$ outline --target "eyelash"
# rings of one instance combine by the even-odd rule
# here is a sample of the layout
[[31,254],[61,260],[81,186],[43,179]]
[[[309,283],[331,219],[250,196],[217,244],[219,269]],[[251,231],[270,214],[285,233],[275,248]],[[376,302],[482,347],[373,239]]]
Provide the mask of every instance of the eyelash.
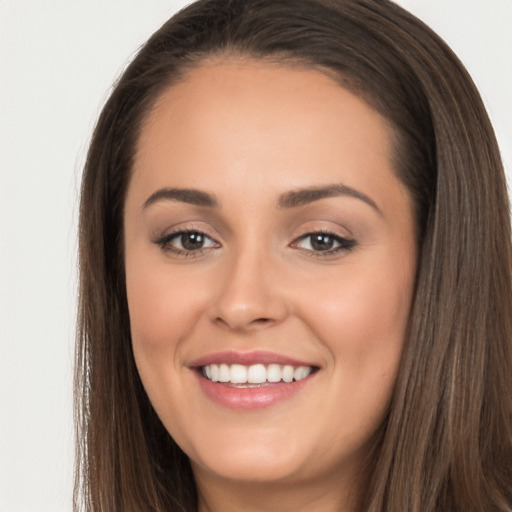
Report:
[[[302,251],[307,252],[310,256],[318,258],[326,258],[337,255],[344,252],[350,252],[356,245],[356,241],[325,230],[316,231],[308,232],[298,237],[290,246],[295,247]],[[305,249],[298,247],[299,242],[310,239],[309,245],[312,245],[313,239],[315,237],[327,237],[331,239],[333,243],[338,244],[338,247],[322,251],[316,251],[312,249]]]
[[[189,229],[187,230],[180,230],[163,235],[154,241],[164,252],[169,252],[178,257],[184,258],[191,257],[197,257],[203,254],[208,249],[212,247],[219,248],[220,244],[214,240],[208,235],[202,231],[197,229]],[[202,247],[192,250],[182,249],[175,247],[172,243],[173,240],[181,238],[186,235],[191,235],[200,236],[212,242],[212,245],[208,247]],[[183,247],[183,240],[181,240],[181,244]]]
[[[207,234],[200,230],[196,229],[190,229],[188,230],[180,230],[163,235],[153,242],[165,252],[169,252],[178,257],[183,258],[200,256],[207,250],[211,248],[219,248],[220,244],[213,239]],[[356,245],[355,240],[349,239],[327,231],[320,230],[306,233],[295,239],[290,245],[290,247],[296,248],[306,253],[310,256],[318,258],[325,258],[336,255],[343,252],[350,252]],[[212,244],[207,247],[201,247],[192,250],[182,249],[175,247],[172,241],[187,235],[202,236],[205,240],[209,240]],[[309,245],[311,246],[313,241],[313,236],[322,237],[328,237],[334,243],[339,245],[337,247],[323,251],[316,251],[313,249],[307,249],[298,247],[300,242],[310,239]],[[181,239],[181,244],[183,248],[183,239]]]

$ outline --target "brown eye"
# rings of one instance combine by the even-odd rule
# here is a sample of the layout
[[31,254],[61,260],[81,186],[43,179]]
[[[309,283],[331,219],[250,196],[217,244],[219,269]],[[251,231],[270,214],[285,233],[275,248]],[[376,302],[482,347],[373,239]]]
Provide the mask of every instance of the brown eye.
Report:
[[355,241],[328,233],[319,232],[317,233],[311,233],[304,235],[297,240],[293,245],[300,249],[314,253],[323,253],[326,255],[335,254],[341,251],[348,251],[355,245]]
[[184,250],[192,251],[203,248],[207,237],[201,233],[195,232],[188,232],[180,234],[176,237]]
[[334,246],[336,242],[333,236],[327,234],[317,233],[319,234],[310,235],[310,243],[313,250],[318,251],[322,251],[331,250]]
[[181,231],[165,235],[154,242],[164,250],[178,254],[185,254],[195,252],[199,252],[202,250],[219,246],[219,244],[203,233],[199,231]]

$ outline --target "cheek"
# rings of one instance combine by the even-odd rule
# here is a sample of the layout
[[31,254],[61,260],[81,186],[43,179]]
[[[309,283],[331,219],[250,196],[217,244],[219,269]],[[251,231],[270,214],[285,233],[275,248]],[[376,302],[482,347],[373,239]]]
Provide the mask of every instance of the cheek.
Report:
[[168,421],[168,415],[176,410],[187,410],[182,398],[187,396],[184,387],[183,348],[190,333],[197,324],[203,296],[193,279],[183,279],[183,272],[171,272],[166,265],[156,265],[146,259],[143,264],[139,259],[133,258],[127,261],[126,281],[133,352],[137,368],[145,389],[155,410],[167,427],[172,426],[176,427],[175,421]]
[[190,279],[184,280],[179,273],[172,273],[163,265],[139,264],[135,261],[127,263],[127,274],[126,278],[128,302],[132,335],[134,343],[143,343],[149,347],[156,349],[165,347],[185,336],[188,330],[194,326],[195,311],[203,298],[198,288]]
[[329,419],[326,424],[332,425],[332,434],[341,445],[348,442],[353,446],[366,446],[383,421],[391,399],[399,367],[408,320],[410,297],[403,289],[392,289],[387,282],[369,281],[373,284],[367,287],[353,275],[351,279],[345,279],[343,295],[336,286],[324,296],[324,301],[315,302],[315,308],[311,313],[316,317],[316,333],[331,353],[332,374],[324,406]]
[[183,271],[172,272],[166,264],[156,264],[145,256],[144,261],[132,254],[127,260],[126,283],[133,351],[136,364],[145,387],[153,402],[159,402],[158,396],[166,389],[174,389],[176,384],[167,381],[173,380],[183,372],[182,355],[184,343],[199,321],[199,312],[204,301],[204,286],[199,286],[195,279]]
[[396,377],[407,329],[413,292],[414,270],[404,269],[395,264],[381,264],[376,266],[364,265],[348,269],[339,279],[327,281],[320,286],[313,284],[308,287],[308,293],[303,293],[302,311],[309,319],[308,323],[313,329],[316,336],[329,349],[336,379],[335,385],[353,392],[354,400],[363,397],[369,401],[374,400],[386,406]]
[[397,278],[394,272],[373,272],[367,268],[360,269],[350,269],[338,279],[333,279],[319,287],[309,285],[304,309],[309,309],[318,320],[313,322],[325,333],[323,337],[334,345],[333,349],[344,346],[344,340],[355,349],[363,349],[372,342],[380,340],[382,345],[387,338],[391,341],[402,338],[408,319],[412,294],[409,285],[404,282],[403,276]]

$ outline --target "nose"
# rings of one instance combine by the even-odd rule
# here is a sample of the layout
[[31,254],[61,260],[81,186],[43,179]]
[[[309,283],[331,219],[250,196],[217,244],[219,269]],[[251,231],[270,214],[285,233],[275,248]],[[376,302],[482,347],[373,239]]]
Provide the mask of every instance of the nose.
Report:
[[217,324],[236,331],[249,331],[275,325],[283,321],[289,313],[289,307],[276,264],[271,258],[250,250],[242,254],[233,255],[230,261],[225,263],[218,276],[217,292],[212,299],[209,314],[211,321]]

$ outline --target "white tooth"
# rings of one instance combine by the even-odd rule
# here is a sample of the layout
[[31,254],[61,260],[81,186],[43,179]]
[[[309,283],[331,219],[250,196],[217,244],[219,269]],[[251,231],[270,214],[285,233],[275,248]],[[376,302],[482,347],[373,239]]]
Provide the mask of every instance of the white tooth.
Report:
[[308,376],[311,372],[311,367],[301,366],[302,367],[297,367],[294,371],[294,379],[297,381],[301,380]]
[[233,383],[247,383],[247,370],[245,366],[238,364],[233,364],[230,368],[230,381]]
[[293,366],[289,365],[285,365],[283,368],[282,373],[282,378],[284,382],[289,383],[293,381],[294,371],[294,370]]
[[210,364],[211,374],[211,380],[214,382],[218,382],[219,378],[219,369],[218,365],[214,364],[212,364],[211,366]]
[[257,365],[252,365],[248,367],[247,372],[247,383],[257,384],[265,382],[267,379],[267,372],[265,366],[262,364],[255,364]]
[[280,365],[278,364],[269,364],[267,370],[267,381],[273,383],[280,382],[282,378],[282,369]]
[[229,365],[224,363],[219,365],[215,364],[203,366],[203,373],[207,378],[213,382],[231,382],[237,384],[261,384],[267,381],[271,383],[276,383],[282,381],[288,383],[301,380],[305,378],[312,372],[312,368],[307,366],[294,367],[290,365],[282,366],[278,364],[270,364],[266,366],[262,364],[256,364],[248,367],[238,364]]
[[221,382],[225,383],[230,381],[230,370],[228,365],[226,364],[220,364],[219,369],[219,379],[218,377],[219,382]]

